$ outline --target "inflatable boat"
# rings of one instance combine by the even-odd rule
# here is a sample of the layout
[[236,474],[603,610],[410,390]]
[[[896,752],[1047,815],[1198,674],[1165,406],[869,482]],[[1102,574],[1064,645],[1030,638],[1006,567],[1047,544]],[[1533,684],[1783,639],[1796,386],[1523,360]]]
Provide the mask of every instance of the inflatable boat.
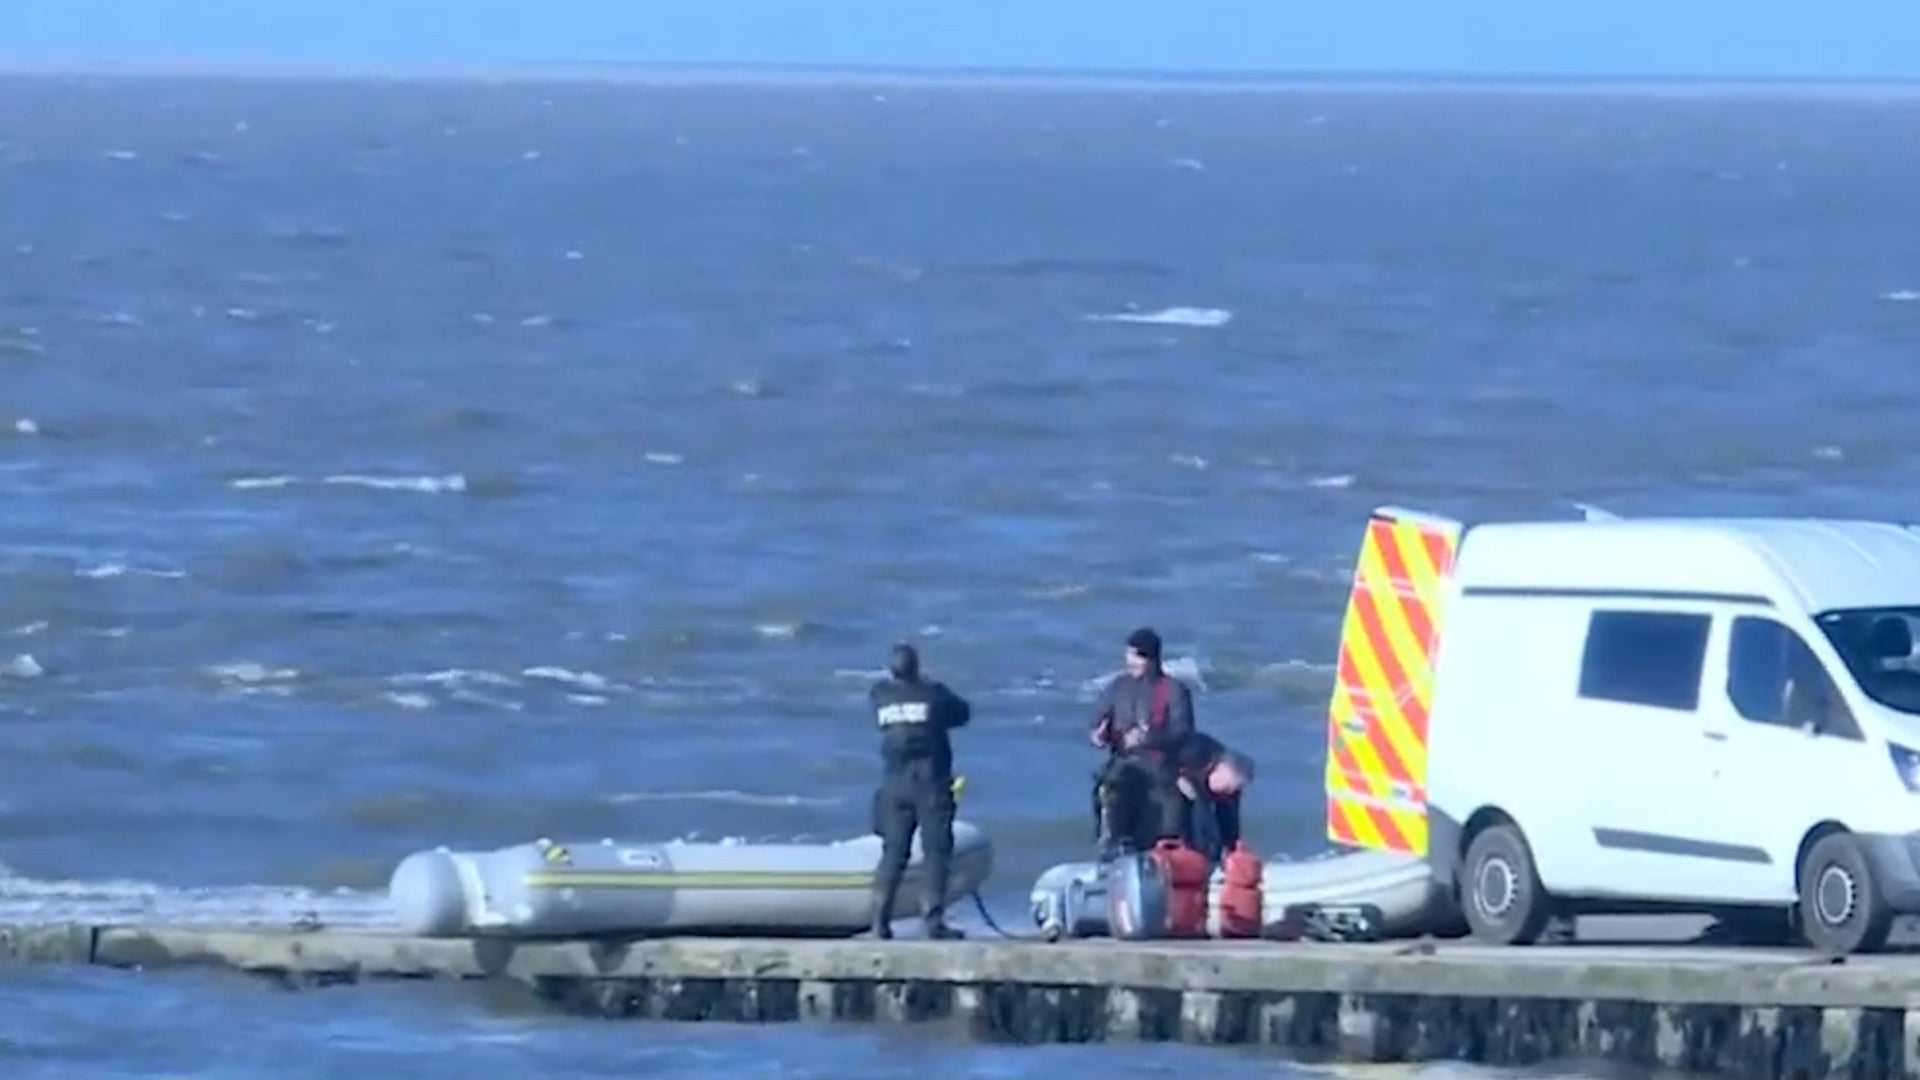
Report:
[[[1424,859],[1395,853],[1345,850],[1301,861],[1271,860],[1263,862],[1262,923],[1266,936],[1296,936],[1307,923],[1307,933],[1385,939],[1414,937],[1438,931],[1445,905]],[[1041,874],[1032,887],[1030,899],[1034,924],[1046,938],[1106,936],[1109,931],[1102,865],[1093,861],[1058,864]],[[1215,906],[1220,885],[1218,872],[1214,880]]]
[[[874,873],[882,850],[876,836],[826,843],[629,843],[609,839],[580,842],[536,841],[487,852],[463,852],[440,848],[411,854],[396,867],[388,886],[392,906],[403,933],[432,937],[491,935],[529,937],[677,934],[849,937],[870,929]],[[993,850],[983,831],[968,822],[956,822],[948,896],[951,903],[975,891],[991,872]],[[922,895],[922,854],[918,838],[891,917],[917,915]]]

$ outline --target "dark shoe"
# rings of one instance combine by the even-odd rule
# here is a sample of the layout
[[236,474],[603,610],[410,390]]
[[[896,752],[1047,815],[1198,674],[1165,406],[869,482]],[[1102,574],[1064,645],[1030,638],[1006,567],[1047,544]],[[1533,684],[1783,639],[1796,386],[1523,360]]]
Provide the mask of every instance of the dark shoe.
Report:
[[873,937],[880,940],[890,940],[894,936],[891,927],[895,899],[899,882],[895,881],[892,888],[885,888],[883,883],[877,881],[870,903],[870,927]]
[[925,928],[925,937],[930,940],[959,940],[964,939],[965,935],[962,931],[951,927],[943,922],[928,922]]

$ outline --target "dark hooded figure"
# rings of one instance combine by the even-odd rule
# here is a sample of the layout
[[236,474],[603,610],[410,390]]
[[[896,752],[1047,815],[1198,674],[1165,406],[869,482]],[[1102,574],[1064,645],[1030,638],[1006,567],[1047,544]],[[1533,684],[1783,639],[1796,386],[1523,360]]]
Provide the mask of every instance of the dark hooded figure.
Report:
[[917,651],[908,643],[894,647],[889,666],[890,677],[873,685],[869,697],[880,734],[883,771],[874,802],[874,828],[884,848],[876,875],[872,931],[877,938],[891,938],[890,915],[911,855],[911,844],[916,831],[920,833],[925,875],[922,911],[928,938],[945,939],[963,936],[945,923],[945,908],[953,844],[954,803],[952,749],[949,733],[970,721],[970,704],[940,682],[923,678]]

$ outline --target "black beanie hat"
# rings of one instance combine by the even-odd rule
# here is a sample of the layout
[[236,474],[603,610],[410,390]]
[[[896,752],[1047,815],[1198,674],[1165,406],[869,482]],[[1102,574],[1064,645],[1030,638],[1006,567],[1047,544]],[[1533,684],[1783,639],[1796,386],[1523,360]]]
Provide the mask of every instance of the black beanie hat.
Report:
[[895,679],[912,682],[920,677],[920,663],[917,651],[911,644],[901,643],[894,646],[890,657],[889,672]]
[[1127,646],[1149,660],[1158,662],[1162,655],[1162,641],[1158,634],[1150,628],[1143,627],[1134,631],[1127,639]]

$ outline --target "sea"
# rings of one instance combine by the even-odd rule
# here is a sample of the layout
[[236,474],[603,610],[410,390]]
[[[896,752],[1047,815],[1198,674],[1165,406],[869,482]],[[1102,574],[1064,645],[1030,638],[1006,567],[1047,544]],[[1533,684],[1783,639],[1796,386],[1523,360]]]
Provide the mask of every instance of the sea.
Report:
[[[1478,521],[1609,512],[1920,515],[1919,91],[1775,86],[1189,85],[854,79],[132,77],[40,74],[0,80],[0,921],[385,923],[385,876],[407,852],[439,844],[495,847],[545,835],[831,840],[864,833],[878,759],[863,697],[893,642],[909,639],[977,711],[959,746],[967,816],[997,842],[990,908],[1015,923],[1035,874],[1088,851],[1089,703],[1136,626],[1157,628],[1206,728],[1258,760],[1248,828],[1263,852],[1302,859],[1327,848],[1318,791],[1337,632],[1366,513],[1387,503]],[[564,1018],[490,989],[363,986],[291,994],[239,976],[37,968],[0,971],[0,1074],[23,1080],[526,1076],[816,1079],[1303,1076],[1274,1054],[1159,1046],[999,1047],[886,1028],[677,1026]]]

